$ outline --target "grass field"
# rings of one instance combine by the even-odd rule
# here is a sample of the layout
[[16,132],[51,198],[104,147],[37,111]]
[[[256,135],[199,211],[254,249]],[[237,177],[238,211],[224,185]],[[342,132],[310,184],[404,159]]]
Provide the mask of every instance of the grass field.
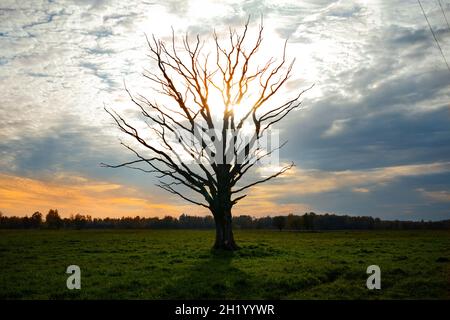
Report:
[[[236,231],[235,236],[242,249],[233,253],[228,252],[214,253],[210,251],[214,235],[213,231],[160,230],[56,231],[4,231],[0,232],[0,299],[209,299],[425,299],[450,299],[450,231],[392,231],[303,233],[268,231]],[[67,290],[65,269],[72,263],[81,267],[81,290]],[[368,290],[365,285],[367,277],[366,267],[373,264],[381,266],[381,290]]]

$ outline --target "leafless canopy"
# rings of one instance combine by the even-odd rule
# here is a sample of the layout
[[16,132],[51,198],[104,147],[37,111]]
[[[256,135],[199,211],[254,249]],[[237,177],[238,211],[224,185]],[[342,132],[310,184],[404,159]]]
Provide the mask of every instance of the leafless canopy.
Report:
[[[198,36],[192,41],[185,35],[179,44],[173,30],[170,43],[152,37],[147,39],[151,59],[155,60],[157,67],[153,70],[146,70],[143,74],[154,86],[158,96],[164,96],[167,102],[161,103],[138,94],[133,94],[125,87],[130,99],[138,108],[152,135],[148,137],[127,119],[115,111],[105,108],[120,129],[140,144],[139,148],[121,143],[136,156],[136,160],[116,165],[102,165],[113,168],[127,167],[155,174],[160,178],[159,187],[194,204],[209,208],[215,217],[223,216],[235,204],[246,195],[241,193],[251,187],[274,178],[293,167],[293,162],[271,175],[252,182],[242,178],[263,158],[270,156],[276,148],[265,150],[258,145],[262,136],[275,124],[301,105],[300,97],[307,90],[301,90],[283,103],[274,104],[271,99],[290,78],[294,60],[288,61],[286,57],[286,41],[283,46],[281,59],[270,58],[264,65],[256,65],[255,61],[263,40],[263,26],[261,22],[254,41],[249,40],[249,21],[240,33],[230,29],[227,40],[221,41],[215,31],[213,35],[214,50],[205,54],[205,42]],[[210,96],[214,94],[222,98],[215,101]],[[192,192],[184,192],[181,187],[189,188]],[[200,200],[192,195],[200,194]],[[215,105],[218,100],[222,106]]]

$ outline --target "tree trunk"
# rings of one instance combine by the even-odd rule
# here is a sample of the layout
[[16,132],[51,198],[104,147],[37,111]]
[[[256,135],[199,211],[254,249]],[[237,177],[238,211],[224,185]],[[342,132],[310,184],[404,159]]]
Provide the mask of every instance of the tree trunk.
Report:
[[210,208],[214,217],[216,228],[216,239],[213,249],[234,250],[239,249],[235,242],[232,230],[232,217],[231,210],[233,206],[231,199],[231,184],[230,165],[225,163],[226,164],[219,164],[216,171],[217,179],[219,183],[217,192]]
[[229,251],[240,249],[235,242],[232,229],[232,219],[231,210],[227,210],[220,212],[214,212],[214,216],[216,228],[216,236],[215,243],[213,248],[216,249],[231,250]]

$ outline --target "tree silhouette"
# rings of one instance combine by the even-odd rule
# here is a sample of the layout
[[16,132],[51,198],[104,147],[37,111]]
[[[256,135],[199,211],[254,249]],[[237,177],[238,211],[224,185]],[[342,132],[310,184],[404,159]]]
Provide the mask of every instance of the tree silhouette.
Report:
[[39,228],[42,224],[42,220],[43,214],[37,211],[34,213],[33,213],[30,219],[31,226],[34,228]]
[[275,216],[277,217],[273,217],[272,220],[273,226],[279,230],[280,231],[286,227],[286,217],[282,216]]
[[58,229],[62,226],[62,222],[63,222],[59,214],[57,209],[50,209],[47,215],[46,216],[45,220],[48,228],[51,228]]
[[[272,174],[251,180],[248,174],[283,145],[264,149],[263,142],[272,126],[301,105],[300,97],[308,89],[297,92],[293,97],[282,103],[273,102],[273,97],[290,77],[294,60],[288,62],[286,58],[286,41],[283,46],[281,59],[270,58],[263,66],[257,65],[255,58],[263,40],[263,26],[261,22],[254,43],[248,44],[249,20],[241,33],[231,29],[225,44],[213,33],[214,50],[204,55],[205,42],[197,35],[192,43],[186,34],[182,40],[182,46],[178,47],[174,30],[169,44],[154,37],[147,40],[151,58],[156,62],[156,71],[145,70],[143,76],[156,86],[152,88],[164,102],[151,100],[139,94],[132,94],[125,84],[125,89],[133,103],[139,108],[139,118],[131,120],[111,109],[104,107],[121,131],[131,137],[136,146],[121,142],[121,144],[136,156],[135,160],[115,165],[101,164],[111,168],[127,167],[149,173],[155,173],[160,180],[159,187],[191,203],[208,208],[214,217],[216,228],[216,237],[214,248],[232,250],[237,249],[232,230],[232,207],[247,195],[242,193],[249,188],[277,177],[293,167],[293,163],[281,166]],[[214,90],[220,97],[220,106],[210,98]],[[141,120],[146,129],[134,120]]]

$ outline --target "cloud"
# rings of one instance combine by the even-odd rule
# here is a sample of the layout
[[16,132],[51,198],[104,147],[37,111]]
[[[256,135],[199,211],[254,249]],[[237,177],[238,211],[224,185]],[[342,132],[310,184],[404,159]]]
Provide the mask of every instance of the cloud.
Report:
[[326,171],[314,170],[305,170],[294,167],[278,180],[270,185],[260,185],[254,188],[256,193],[264,193],[264,197],[269,199],[276,198],[287,195],[302,195],[322,193],[342,189],[350,189],[357,192],[369,192],[368,186],[383,185],[387,184],[397,179],[414,176],[429,175],[450,172],[450,162],[444,162],[440,163],[424,164],[396,166],[363,170]]
[[370,189],[366,188],[358,187],[360,188],[353,188],[352,191],[358,193],[369,193],[370,191]]
[[334,120],[331,125],[322,135],[322,137],[331,137],[339,134],[343,132],[346,128],[346,123],[350,120],[348,119],[337,119],[339,120]]
[[428,189],[441,190],[448,188],[448,180],[450,176],[450,162],[423,164],[396,166],[364,170],[324,171],[317,170],[293,169],[279,179],[267,184],[259,185],[250,190],[248,196],[239,203],[235,211],[239,212],[247,206],[252,207],[257,206],[262,203],[261,207],[271,207],[273,213],[305,212],[312,211],[323,213],[327,212],[331,213],[357,215],[370,215],[387,219],[429,219],[433,220],[448,219],[448,208],[444,202],[428,201],[429,198],[422,197],[418,189],[424,186]]
[[445,190],[435,191],[428,191],[424,189],[420,188],[416,190],[418,191],[426,197],[434,201],[441,202],[450,202],[450,191]]

